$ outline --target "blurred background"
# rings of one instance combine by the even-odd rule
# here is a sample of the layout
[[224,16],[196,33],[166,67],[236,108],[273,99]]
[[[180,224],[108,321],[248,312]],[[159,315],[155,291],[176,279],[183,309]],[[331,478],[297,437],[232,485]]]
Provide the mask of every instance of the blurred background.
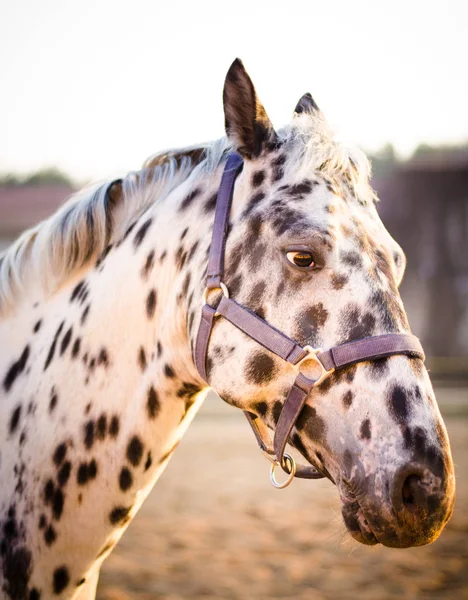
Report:
[[268,470],[241,415],[213,396],[208,399],[154,491],[103,568],[98,593],[100,600],[213,598],[232,599],[302,598],[307,599],[468,598],[468,458],[468,33],[468,5],[465,0],[425,1],[346,1],[246,2],[111,0],[20,0],[0,4],[0,253],[23,230],[51,214],[73,190],[92,180],[117,177],[141,166],[145,158],[157,151],[223,136],[222,89],[225,73],[235,56],[242,58],[273,121],[278,126],[288,121],[299,97],[310,90],[341,140],[364,148],[373,162],[373,184],[381,199],[379,210],[388,229],[406,252],[408,265],[401,291],[415,335],[421,337],[453,446],[458,480],[458,500],[455,514],[439,540],[429,547],[410,550],[358,547],[344,531],[336,491],[330,483],[298,481],[284,492],[273,490],[268,481]]

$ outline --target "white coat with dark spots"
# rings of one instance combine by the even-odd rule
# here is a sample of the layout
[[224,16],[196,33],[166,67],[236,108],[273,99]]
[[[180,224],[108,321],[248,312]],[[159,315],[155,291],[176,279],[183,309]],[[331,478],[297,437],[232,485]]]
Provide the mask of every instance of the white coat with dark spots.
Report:
[[[141,170],[113,183],[81,192],[47,221],[26,233],[0,258],[0,595],[9,600],[94,599],[101,564],[118,541],[166,465],[208,389],[194,366],[192,350],[197,331],[217,192],[227,154],[235,148],[244,158],[244,169],[236,181],[226,251],[226,284],[233,297],[299,343],[325,348],[366,336],[410,330],[398,290],[404,269],[404,254],[378,218],[366,159],[358,150],[347,150],[332,140],[322,114],[308,93],[300,100],[290,124],[276,133],[240,61],[232,63],[223,89],[227,137],[212,144],[156,155]],[[449,443],[426,370],[421,360],[398,356],[349,367],[333,375],[312,391],[289,441],[337,485],[342,501],[344,520],[352,536],[364,543],[402,547],[425,544],[437,538],[454,508],[454,475]],[[226,402],[259,415],[273,429],[295,374],[290,365],[280,361],[226,321],[216,320],[206,361],[210,384]]]

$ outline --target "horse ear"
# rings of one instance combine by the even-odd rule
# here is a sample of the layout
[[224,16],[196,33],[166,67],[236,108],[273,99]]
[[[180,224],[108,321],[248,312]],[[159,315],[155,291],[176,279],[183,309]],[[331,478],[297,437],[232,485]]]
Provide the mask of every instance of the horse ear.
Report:
[[294,114],[308,113],[312,113],[319,110],[318,106],[310,93],[305,93],[301,98],[297,104],[295,109]]
[[237,58],[232,64],[226,76],[223,93],[223,97],[226,134],[238,152],[246,159],[251,159],[259,156],[266,144],[275,142],[278,138],[263,106],[258,99],[254,86],[241,61]]

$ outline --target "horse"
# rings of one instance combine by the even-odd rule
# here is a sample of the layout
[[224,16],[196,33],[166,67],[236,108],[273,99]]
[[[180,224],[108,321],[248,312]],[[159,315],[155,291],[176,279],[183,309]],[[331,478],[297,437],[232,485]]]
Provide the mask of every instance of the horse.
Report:
[[[308,92],[297,103],[290,124],[276,132],[241,61],[236,59],[227,73],[223,93],[226,136],[215,142],[157,153],[138,172],[82,190],[45,221],[26,232],[1,256],[0,279],[0,537],[0,580],[3,597],[12,600],[64,599],[93,600],[101,567],[158,479],[210,388],[229,404],[246,412],[263,451],[272,462],[272,482],[280,488],[296,476],[330,478],[340,494],[344,522],[351,536],[363,544],[405,548],[434,542],[453,512],[456,482],[449,441],[417,340],[412,336],[398,289],[405,269],[405,254],[382,225],[370,181],[370,164],[362,152],[335,142],[321,110]],[[301,467],[285,449],[288,441],[307,462]],[[278,481],[274,468],[283,468],[287,481]],[[274,431],[274,449],[264,437]]]

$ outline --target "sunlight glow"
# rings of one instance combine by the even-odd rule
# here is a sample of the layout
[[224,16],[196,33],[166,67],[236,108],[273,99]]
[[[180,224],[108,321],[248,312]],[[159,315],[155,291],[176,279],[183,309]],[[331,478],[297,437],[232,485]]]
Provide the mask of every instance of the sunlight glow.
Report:
[[54,164],[79,179],[114,176],[140,167],[145,158],[161,148],[190,144],[223,136],[222,89],[225,73],[235,56],[242,58],[275,125],[287,122],[300,95],[310,90],[341,138],[373,150],[390,141],[405,155],[422,141],[434,144],[468,139],[467,82],[466,74],[468,5],[464,0],[374,2],[370,0],[320,2],[299,0],[294,3],[238,0],[234,7],[214,0],[161,2],[135,0],[131,3],[120,0],[42,0],[18,0],[0,5],[0,171],[26,171]]

